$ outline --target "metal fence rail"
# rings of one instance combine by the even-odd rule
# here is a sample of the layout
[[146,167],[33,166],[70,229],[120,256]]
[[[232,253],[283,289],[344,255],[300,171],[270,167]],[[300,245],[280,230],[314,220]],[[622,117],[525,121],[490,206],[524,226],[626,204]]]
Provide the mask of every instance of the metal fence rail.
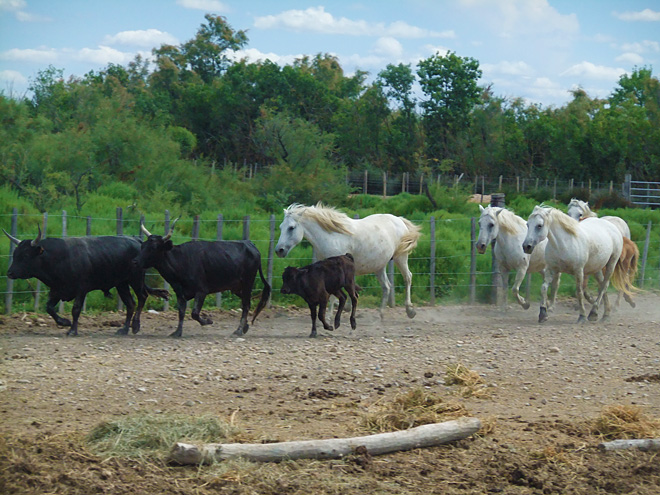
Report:
[[[481,291],[482,298],[492,299],[485,295],[495,291],[492,263],[487,263],[476,254],[476,218],[443,220],[430,217],[423,226],[423,235],[408,261],[413,275],[413,286],[420,302],[433,304],[449,292],[455,300],[457,292],[461,301],[475,303],[477,291]],[[311,256],[280,258],[274,257],[274,246],[277,239],[276,220],[274,214],[267,219],[256,219],[246,216],[236,219],[229,219],[220,214],[214,219],[202,219],[198,216],[178,222],[173,238],[176,244],[192,240],[228,240],[251,239],[260,250],[268,282],[276,295],[281,285],[281,274],[287,265],[303,266],[313,261]],[[11,214],[0,215],[0,222],[13,236],[23,239],[36,238],[38,224],[42,226],[43,232],[49,236],[88,235],[98,232],[132,235],[142,238],[139,224],[143,221],[151,232],[169,231],[170,215],[166,210],[160,220],[135,216],[125,219],[123,210],[118,207],[114,217],[85,217],[68,215],[65,211],[60,215],[19,215],[15,208]],[[5,244],[0,255],[0,289],[5,312],[10,313],[16,305],[15,296],[22,298],[24,310],[40,310],[40,295],[47,289],[38,282],[31,281],[19,288],[6,275],[14,247],[4,235]],[[645,230],[645,239],[636,239],[642,255],[637,285],[642,288],[660,288],[660,225],[649,222],[647,225],[637,225],[637,231]],[[451,223],[466,232],[464,241],[443,238],[438,229]],[[359,276],[359,283],[365,291],[380,295],[380,287],[374,275]],[[394,272],[391,260],[387,273],[399,296],[404,288],[402,277]],[[151,286],[163,282],[156,273],[148,272]],[[219,293],[216,297],[216,306],[220,307],[222,300]],[[18,225],[30,226],[21,230]]]

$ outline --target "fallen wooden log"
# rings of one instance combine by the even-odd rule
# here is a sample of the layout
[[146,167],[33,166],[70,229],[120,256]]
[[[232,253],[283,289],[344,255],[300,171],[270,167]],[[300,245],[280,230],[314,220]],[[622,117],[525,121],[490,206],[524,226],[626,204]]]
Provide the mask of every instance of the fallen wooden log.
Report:
[[304,458],[323,459],[339,458],[352,453],[359,447],[361,452],[377,455],[400,451],[434,446],[465,438],[477,432],[482,425],[477,418],[459,418],[459,419],[442,423],[428,424],[405,430],[352,438],[296,441],[264,444],[211,444],[195,445],[180,443],[174,445],[170,454],[170,459],[182,465],[206,463],[240,457],[253,461],[261,461],[265,462]]
[[621,439],[602,443],[598,446],[600,450],[612,450],[635,449],[643,451],[656,451],[660,450],[660,437],[655,439]]

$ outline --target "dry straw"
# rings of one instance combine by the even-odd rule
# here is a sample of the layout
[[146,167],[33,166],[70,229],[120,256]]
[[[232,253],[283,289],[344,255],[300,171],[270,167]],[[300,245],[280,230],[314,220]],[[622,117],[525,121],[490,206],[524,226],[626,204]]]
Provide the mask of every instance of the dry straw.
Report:
[[603,408],[601,415],[591,421],[590,428],[592,434],[600,436],[607,439],[631,439],[652,438],[660,436],[660,419],[649,417],[639,406],[623,405],[613,405]]

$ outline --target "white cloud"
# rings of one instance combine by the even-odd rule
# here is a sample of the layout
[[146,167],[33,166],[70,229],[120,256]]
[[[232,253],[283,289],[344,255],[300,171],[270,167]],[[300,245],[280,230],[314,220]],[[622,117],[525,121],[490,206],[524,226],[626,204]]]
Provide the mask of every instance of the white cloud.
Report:
[[531,76],[534,72],[533,68],[523,61],[509,62],[511,61],[503,61],[496,64],[490,64],[486,63],[479,65],[485,74],[498,74],[516,76]]
[[459,0],[464,7],[472,9],[474,14],[491,22],[494,29],[498,31],[500,36],[507,38],[512,38],[519,34],[543,35],[552,33],[575,34],[579,33],[579,23],[576,14],[561,14],[545,0],[499,0],[495,2],[491,0]]
[[632,11],[626,12],[621,13],[613,12],[613,15],[619,19],[625,21],[638,21],[655,22],[660,21],[660,13],[647,8],[641,11],[637,12]]
[[232,60],[239,60],[246,59],[250,62],[255,62],[268,60],[281,66],[286,65],[291,65],[295,60],[303,57],[303,54],[293,55],[279,55],[273,52],[265,53],[253,48],[229,51],[227,56]]
[[393,58],[400,58],[403,53],[403,47],[399,41],[392,37],[380,37],[375,43],[373,47],[373,52],[378,55]]
[[390,36],[404,38],[438,37],[451,38],[456,37],[453,31],[436,32],[410,25],[402,21],[397,21],[387,25],[383,23],[372,23],[362,20],[352,20],[345,17],[337,18],[325,11],[323,6],[311,7],[304,10],[289,10],[276,15],[272,15],[257,17],[254,24],[257,29],[270,29],[279,28],[302,32],[313,32],[325,34],[336,34],[358,36]]
[[7,83],[12,84],[18,84],[23,85],[28,83],[28,79],[19,72],[14,70],[2,70],[0,73],[0,80],[3,84]]
[[13,12],[23,10],[27,5],[26,0],[0,0],[0,10],[8,11]]
[[205,11],[210,12],[220,13],[221,12],[225,13],[230,11],[229,7],[221,1],[215,0],[177,0],[177,4],[183,7],[188,9],[201,10]]
[[644,58],[639,54],[630,52],[626,52],[616,57],[615,60],[618,62],[625,63],[631,65],[640,65],[644,62]]
[[428,45],[424,45],[423,49],[428,55],[426,56],[431,56],[437,54],[441,56],[446,56],[447,54],[450,50],[446,47],[438,45],[434,45],[426,44]]
[[580,63],[572,66],[560,74],[561,76],[576,77],[584,77],[589,79],[612,80],[618,80],[619,77],[626,72],[624,69],[596,65],[590,62],[584,61]]
[[106,36],[104,43],[112,45],[115,44],[136,46],[149,48],[163,44],[168,44],[173,45],[178,43],[177,38],[170,34],[156,29],[149,29],[145,30],[123,31],[111,36]]
[[637,53],[660,52],[660,43],[655,41],[645,40],[644,41],[635,43],[625,43],[620,46],[620,50]]
[[54,63],[59,59],[59,55],[56,50],[47,48],[43,48],[39,49],[11,49],[4,52],[0,53],[0,59],[5,60],[38,63]]
[[104,46],[100,46],[96,49],[84,48],[78,51],[73,57],[75,59],[79,61],[92,63],[102,65],[106,65],[110,63],[117,64],[125,64],[133,60],[135,54],[120,51],[110,47]]

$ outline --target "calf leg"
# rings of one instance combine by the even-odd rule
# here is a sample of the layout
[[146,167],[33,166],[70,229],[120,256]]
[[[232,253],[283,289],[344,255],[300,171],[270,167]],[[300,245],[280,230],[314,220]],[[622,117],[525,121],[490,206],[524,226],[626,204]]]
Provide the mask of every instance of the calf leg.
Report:
[[54,295],[52,291],[51,291],[46,305],[47,313],[53,318],[57,325],[62,326],[66,326],[70,327],[72,324],[70,320],[63,318],[58,315],[56,311],[56,307],[60,300],[58,296]]
[[309,305],[311,315],[312,323],[312,328],[311,332],[309,336],[310,338],[314,338],[317,337],[316,322],[317,314],[316,303],[314,303],[308,302],[308,307]]
[[351,328],[354,330],[356,329],[356,325],[355,314],[358,300],[358,296],[354,284],[346,289],[351,300],[352,305],[350,319]]
[[[325,293],[325,296],[319,303],[318,319],[322,322],[324,329],[329,330],[333,330],[333,327],[326,322],[325,316],[329,295]],[[346,300],[345,296],[343,301],[340,300],[340,306],[337,311],[342,310]]]
[[134,312],[135,306],[135,302],[131,296],[128,284],[121,284],[117,286],[117,291],[120,297],[126,308],[126,317],[125,322],[123,327],[119,329],[116,333],[120,335],[127,335],[128,333],[130,323]]
[[187,301],[183,295],[177,293],[177,298],[179,319],[177,328],[169,337],[182,337],[182,330],[183,322],[185,315],[187,305]]
[[337,311],[335,315],[334,324],[335,329],[339,328],[340,324],[340,317],[345,305],[346,301],[347,301],[347,297],[344,293],[340,288],[334,295],[339,301],[339,305]]

